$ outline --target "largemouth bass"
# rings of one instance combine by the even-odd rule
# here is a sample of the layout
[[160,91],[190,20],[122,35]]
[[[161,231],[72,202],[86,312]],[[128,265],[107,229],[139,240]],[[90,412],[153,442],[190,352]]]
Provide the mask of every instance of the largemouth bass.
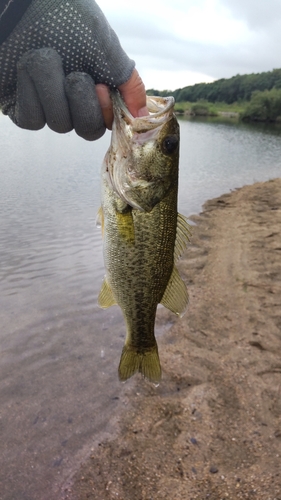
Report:
[[173,112],[174,98],[147,97],[149,116],[133,118],[118,92],[112,92],[114,115],[111,144],[102,165],[102,206],[98,215],[103,235],[103,246],[106,275],[99,296],[99,305],[104,308],[117,304],[121,307],[126,324],[127,334],[119,366],[119,377],[123,382],[138,371],[146,378],[156,383],[161,379],[161,369],[154,331],[154,326],[157,306],[159,302],[178,315],[185,311],[188,301],[187,289],[174,264],[185,248],[188,240],[189,227],[184,217],[177,213],[178,172],[179,152],[179,126]]

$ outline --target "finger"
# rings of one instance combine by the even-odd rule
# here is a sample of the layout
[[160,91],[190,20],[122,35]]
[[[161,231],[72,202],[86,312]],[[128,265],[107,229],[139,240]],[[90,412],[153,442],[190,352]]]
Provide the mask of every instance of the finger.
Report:
[[25,57],[22,57],[17,66],[17,88],[16,105],[9,110],[9,116],[19,127],[31,130],[38,130],[44,127],[46,122],[44,111],[41,105],[39,97],[35,86],[26,68],[26,61]]
[[134,69],[133,73],[128,81],[118,87],[131,114],[135,117],[145,116],[149,114],[148,110],[146,106],[146,98],[145,87],[143,82],[136,69]]
[[80,72],[72,72],[65,78],[65,89],[68,99],[70,107],[73,125],[77,134],[87,140],[93,141],[99,139],[105,132],[105,126],[103,114],[100,105],[94,82],[90,75]]
[[96,91],[99,102],[103,115],[104,122],[106,126],[106,128],[110,130],[112,129],[113,117],[113,113],[112,100],[111,100],[108,86],[107,86],[103,84],[97,84],[96,87]]
[[32,50],[25,54],[25,62],[28,73],[33,81],[41,103],[45,115],[46,121],[49,127],[56,132],[63,133],[67,132],[73,129],[72,121],[67,98],[65,93],[64,86],[65,77],[60,56],[56,51],[50,48],[40,48],[42,49]]

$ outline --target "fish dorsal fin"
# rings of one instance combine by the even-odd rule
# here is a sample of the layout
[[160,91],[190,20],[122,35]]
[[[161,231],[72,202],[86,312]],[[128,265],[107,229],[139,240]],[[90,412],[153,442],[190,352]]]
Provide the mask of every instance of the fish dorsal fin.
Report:
[[112,306],[117,304],[117,303],[114,297],[110,286],[107,281],[106,277],[105,277],[103,282],[101,288],[98,298],[98,304],[100,307],[105,309]]
[[179,214],[178,213],[177,220],[177,229],[175,245],[174,254],[174,261],[176,261],[183,253],[186,248],[188,242],[191,235],[191,228],[186,219],[183,215]]
[[102,230],[102,235],[103,237],[104,229],[104,216],[102,207],[100,207],[97,213],[96,220],[96,226]]
[[188,294],[187,289],[185,284],[181,278],[178,271],[176,267],[174,266],[171,276],[163,296],[161,302],[161,304],[177,315],[182,316],[185,312],[188,302]]

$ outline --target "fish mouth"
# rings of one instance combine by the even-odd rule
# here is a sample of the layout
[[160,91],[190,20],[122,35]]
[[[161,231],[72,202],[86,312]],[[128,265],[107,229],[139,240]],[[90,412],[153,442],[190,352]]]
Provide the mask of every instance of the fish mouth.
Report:
[[171,96],[167,97],[153,96],[146,96],[146,103],[149,115],[140,117],[133,117],[133,116],[128,109],[119,91],[111,91],[111,97],[113,104],[114,116],[114,120],[120,123],[124,120],[131,128],[133,133],[144,133],[154,129],[164,124],[169,116],[173,115],[173,110],[175,102],[174,98]]
[[166,123],[174,117],[173,111],[175,102],[173,97],[147,96],[147,106],[149,113],[147,116],[137,117],[132,116],[119,92],[115,89],[111,94],[113,106],[114,117],[108,166],[108,170],[110,182],[113,189],[119,196],[124,201],[133,208],[143,211],[151,211],[152,209],[159,200],[155,194],[154,190],[158,185],[162,185],[163,181],[161,177],[152,177],[148,168],[140,170],[140,165],[143,153],[149,156],[150,152],[154,149],[163,127]]

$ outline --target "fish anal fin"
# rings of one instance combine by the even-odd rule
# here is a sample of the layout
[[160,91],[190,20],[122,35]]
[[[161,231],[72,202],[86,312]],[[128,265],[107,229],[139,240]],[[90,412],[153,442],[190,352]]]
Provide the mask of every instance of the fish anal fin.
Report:
[[98,298],[98,304],[100,307],[105,309],[112,306],[117,304],[117,303],[114,297],[110,286],[106,278],[104,278]]
[[191,227],[187,222],[186,218],[182,215],[178,213],[177,220],[177,231],[175,244],[174,255],[174,259],[175,261],[182,255],[185,250],[190,238],[191,234]]
[[147,379],[154,383],[159,383],[161,376],[161,369],[159,357],[158,352],[157,344],[150,349],[143,352],[138,352],[133,346],[124,344],[126,345],[123,348],[118,371],[120,380],[124,381],[128,379],[136,373],[139,372]]
[[174,266],[171,276],[163,296],[161,302],[161,304],[177,315],[181,316],[185,313],[188,303],[188,294],[187,289],[185,284],[181,278],[178,271],[176,267]]

